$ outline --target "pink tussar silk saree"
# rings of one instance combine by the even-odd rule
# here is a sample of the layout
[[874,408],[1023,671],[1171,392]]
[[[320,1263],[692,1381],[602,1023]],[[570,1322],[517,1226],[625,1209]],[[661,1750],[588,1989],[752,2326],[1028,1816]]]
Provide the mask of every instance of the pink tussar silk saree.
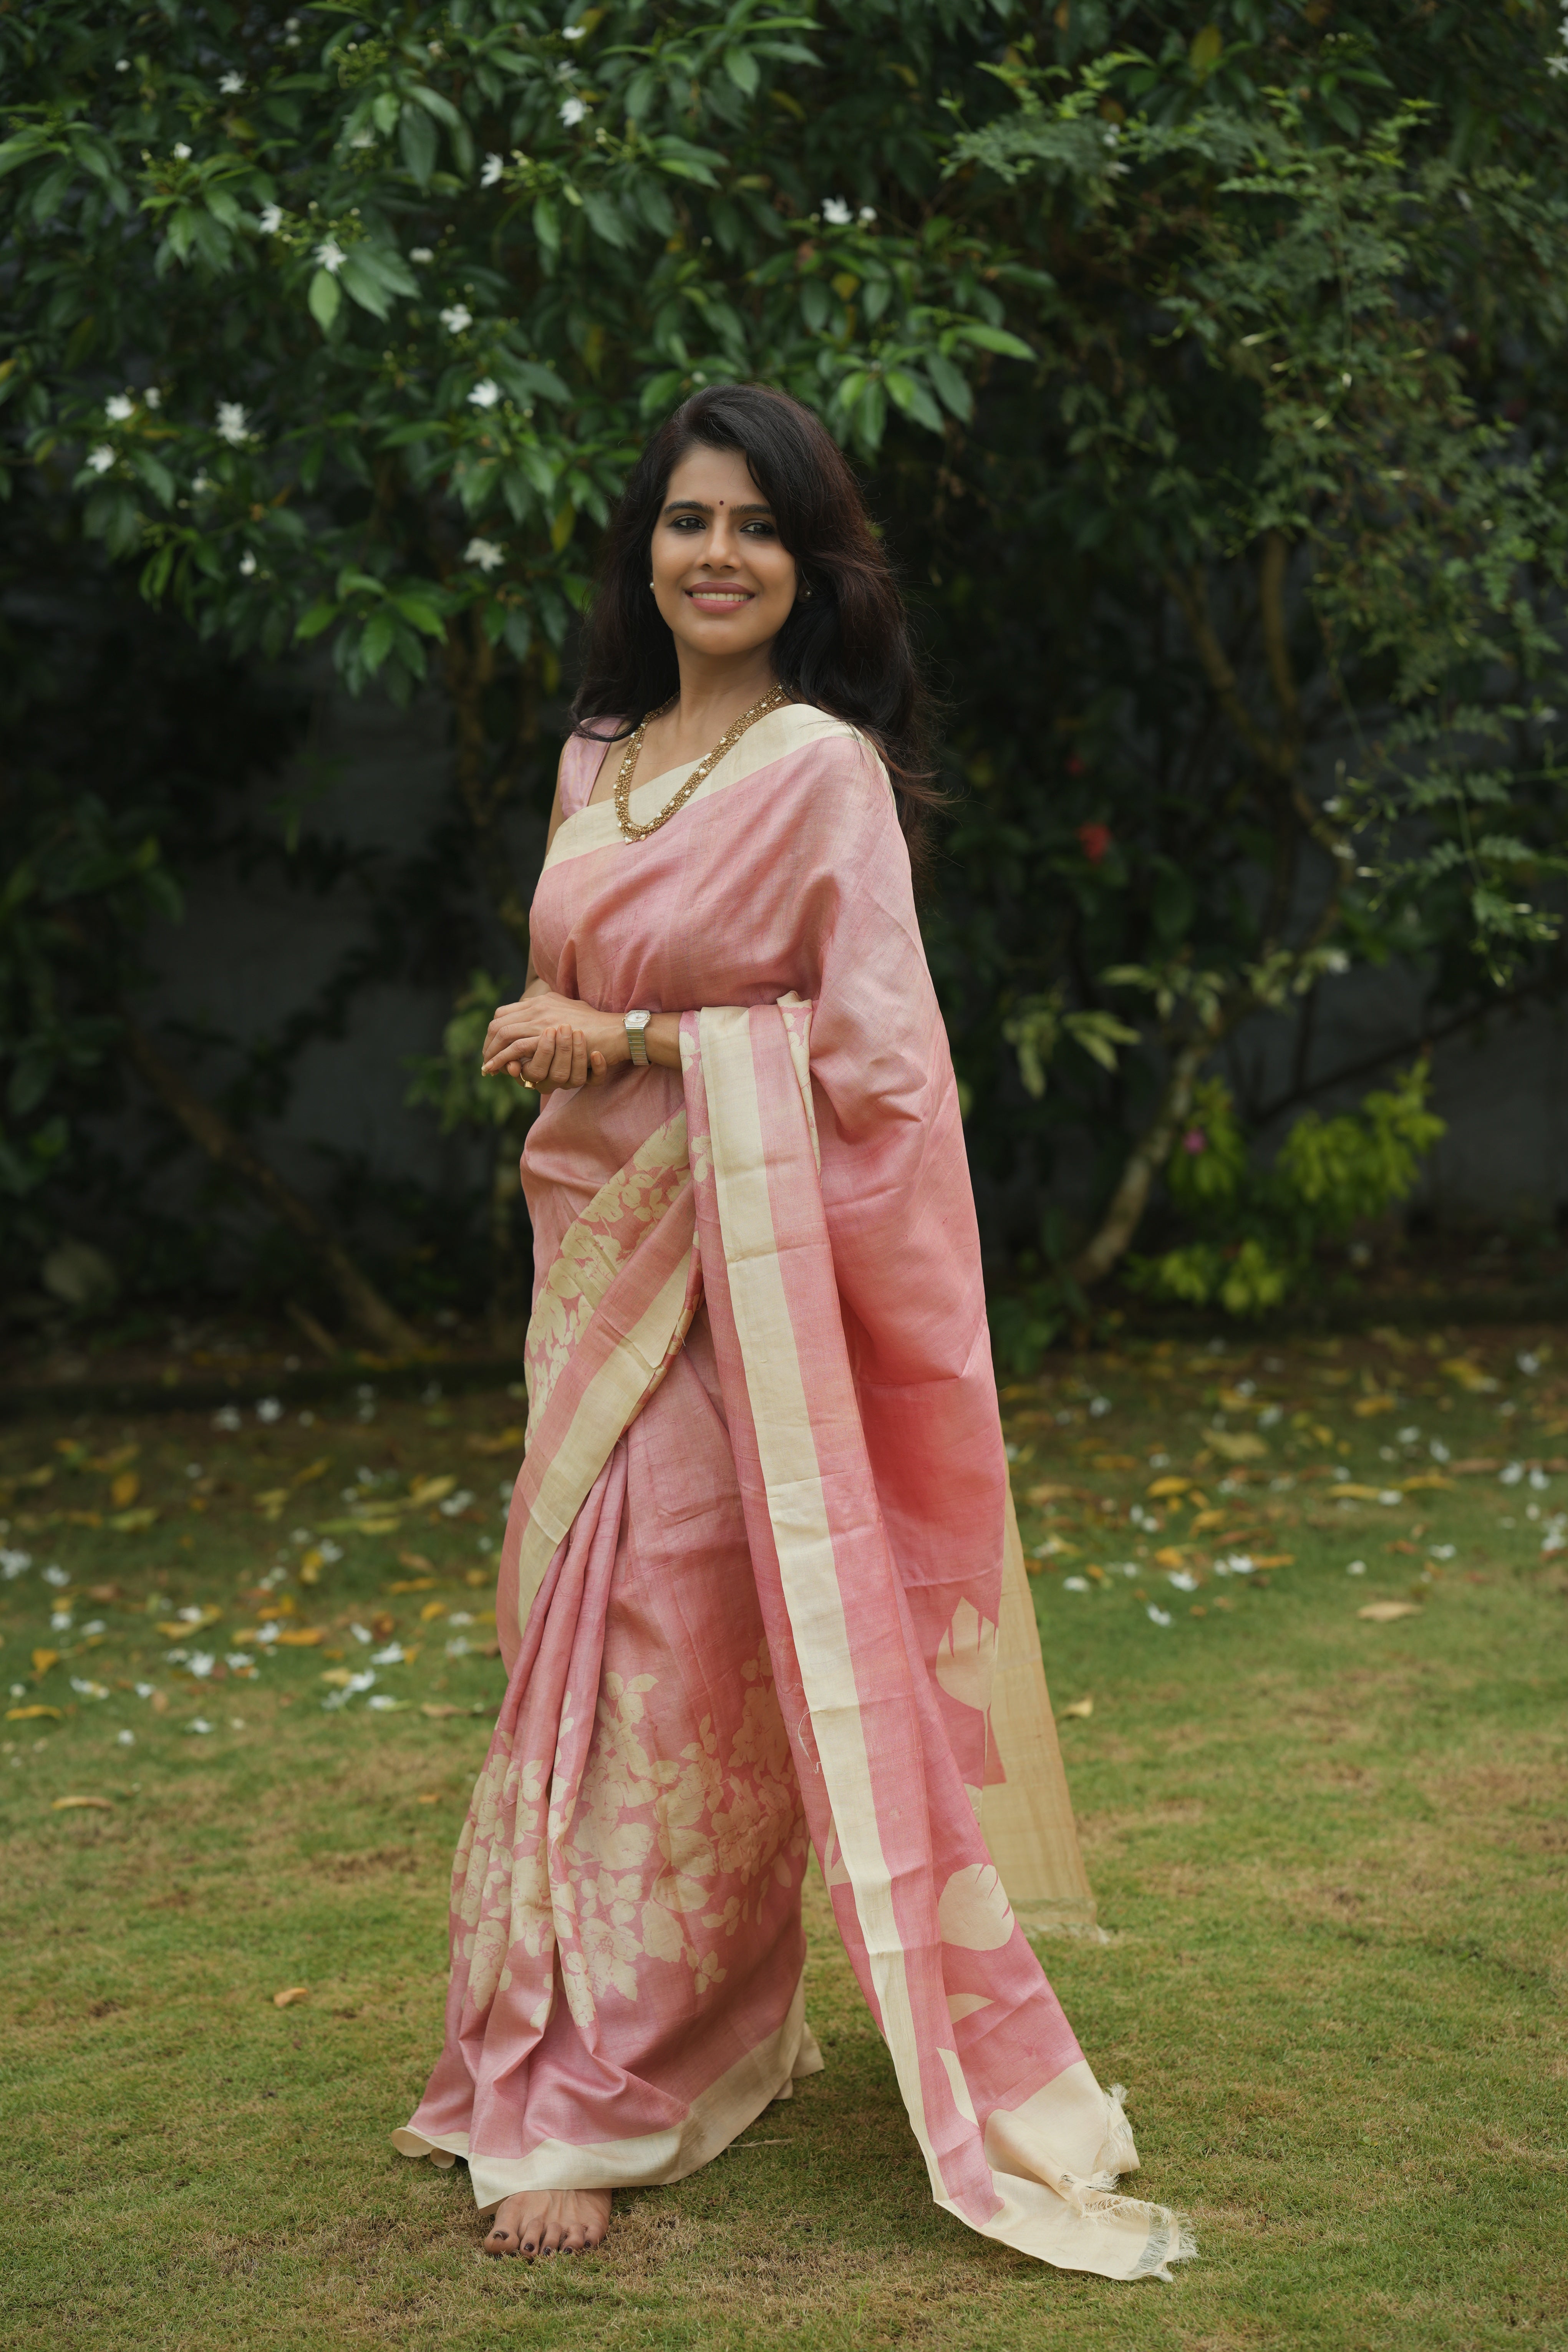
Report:
[[[889,2050],[936,2202],[984,2234],[1058,2265],[1121,2278],[1163,2274],[1193,2247],[1178,2216],[1118,2191],[1138,2160],[1118,2094],[1098,2085],[1027,1938],[1031,1927],[1092,1927],[1008,1488],[956,1087],[914,914],[908,861],[882,765],[854,730],[814,708],[790,705],[754,725],[665,828],[628,844],[609,804],[587,805],[603,745],[575,738],[562,766],[563,813],[531,911],[536,968],[559,991],[601,1007],[683,1011],[681,1074],[651,1066],[544,1099],[522,1162],[536,1244],[536,1294],[527,1345],[530,1425],[503,1549],[497,1615],[510,1684],[455,1860],[446,2044],[417,2111],[395,2142],[409,2157],[466,2158],[481,2211],[515,2190],[669,2183],[700,2168],[822,2062],[805,2019],[800,1884],[814,1849],[849,1959]],[[656,815],[678,779],[637,786],[633,817]]]

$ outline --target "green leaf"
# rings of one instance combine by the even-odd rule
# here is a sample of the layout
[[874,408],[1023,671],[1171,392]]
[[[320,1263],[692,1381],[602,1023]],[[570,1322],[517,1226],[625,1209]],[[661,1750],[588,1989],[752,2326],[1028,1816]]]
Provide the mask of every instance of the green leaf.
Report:
[[399,146],[404,161],[416,182],[422,188],[427,185],[436,167],[438,149],[438,137],[434,122],[424,109],[409,106],[402,110],[398,123]]
[[943,431],[943,421],[938,405],[923,383],[904,370],[894,368],[887,371],[884,380],[889,393],[900,410],[929,429],[938,433]]
[[928,352],[924,360],[926,371],[946,407],[960,421],[967,422],[973,415],[973,394],[966,379],[952,361],[938,352]]
[[394,595],[390,601],[396,611],[416,629],[432,637],[443,637],[445,634],[445,620],[439,609],[428,599],[413,591],[406,591]]
[[754,58],[743,49],[732,47],[724,52],[723,64],[728,78],[744,96],[750,97],[755,93],[760,82],[760,70]]
[[1224,51],[1224,37],[1217,25],[1211,23],[1201,29],[1191,42],[1188,53],[1188,62],[1193,73],[1206,78],[1219,62]]
[[[342,268],[341,278],[342,286],[360,306],[378,318],[385,318],[390,308],[388,295],[378,275],[364,258],[365,247],[356,246],[348,255]],[[315,299],[315,289],[312,286],[310,307],[320,320]],[[324,327],[331,324],[331,318],[321,321]],[[332,305],[334,316],[338,305]]]
[[312,276],[308,293],[308,306],[324,334],[330,331],[338,314],[341,304],[341,291],[334,276],[323,268],[318,268]]
[[535,236],[552,262],[560,252],[561,232],[556,209],[548,197],[542,195],[536,199],[532,208],[532,224]]
[[294,635],[297,642],[309,642],[322,634],[335,623],[340,609],[336,603],[322,597],[312,604],[296,625]]
[[359,642],[360,656],[368,673],[374,676],[383,666],[396,639],[397,632],[395,618],[390,611],[381,610],[373,614],[362,632]]
[[966,321],[956,331],[964,340],[978,348],[1004,356],[1032,361],[1037,355],[1030,346],[1016,335],[1005,330],[976,322]]

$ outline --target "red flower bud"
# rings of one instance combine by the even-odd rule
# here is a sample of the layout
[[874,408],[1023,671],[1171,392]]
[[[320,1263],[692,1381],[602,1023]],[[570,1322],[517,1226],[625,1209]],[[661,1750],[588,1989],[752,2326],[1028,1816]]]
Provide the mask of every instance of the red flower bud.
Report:
[[1077,835],[1086,858],[1090,864],[1096,866],[1102,862],[1112,845],[1112,835],[1109,827],[1101,823],[1090,821],[1080,824],[1077,829]]

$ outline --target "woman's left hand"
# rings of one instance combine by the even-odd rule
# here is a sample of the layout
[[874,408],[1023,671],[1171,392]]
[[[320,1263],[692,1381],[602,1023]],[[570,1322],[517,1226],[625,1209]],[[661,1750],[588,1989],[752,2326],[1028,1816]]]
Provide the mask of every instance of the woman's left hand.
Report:
[[628,1057],[623,1021],[548,990],[537,989],[516,1003],[498,1007],[484,1041],[481,1067],[483,1076],[505,1074],[542,1092],[604,1083],[614,1062]]

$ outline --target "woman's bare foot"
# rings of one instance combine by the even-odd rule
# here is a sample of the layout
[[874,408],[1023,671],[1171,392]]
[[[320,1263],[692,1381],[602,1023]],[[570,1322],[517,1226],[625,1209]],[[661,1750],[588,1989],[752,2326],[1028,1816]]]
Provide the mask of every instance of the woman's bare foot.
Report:
[[489,2255],[533,2257],[585,2251],[602,2243],[608,2232],[611,2199],[608,2190],[521,2191],[504,2200],[494,2213],[491,2228],[482,2245]]

